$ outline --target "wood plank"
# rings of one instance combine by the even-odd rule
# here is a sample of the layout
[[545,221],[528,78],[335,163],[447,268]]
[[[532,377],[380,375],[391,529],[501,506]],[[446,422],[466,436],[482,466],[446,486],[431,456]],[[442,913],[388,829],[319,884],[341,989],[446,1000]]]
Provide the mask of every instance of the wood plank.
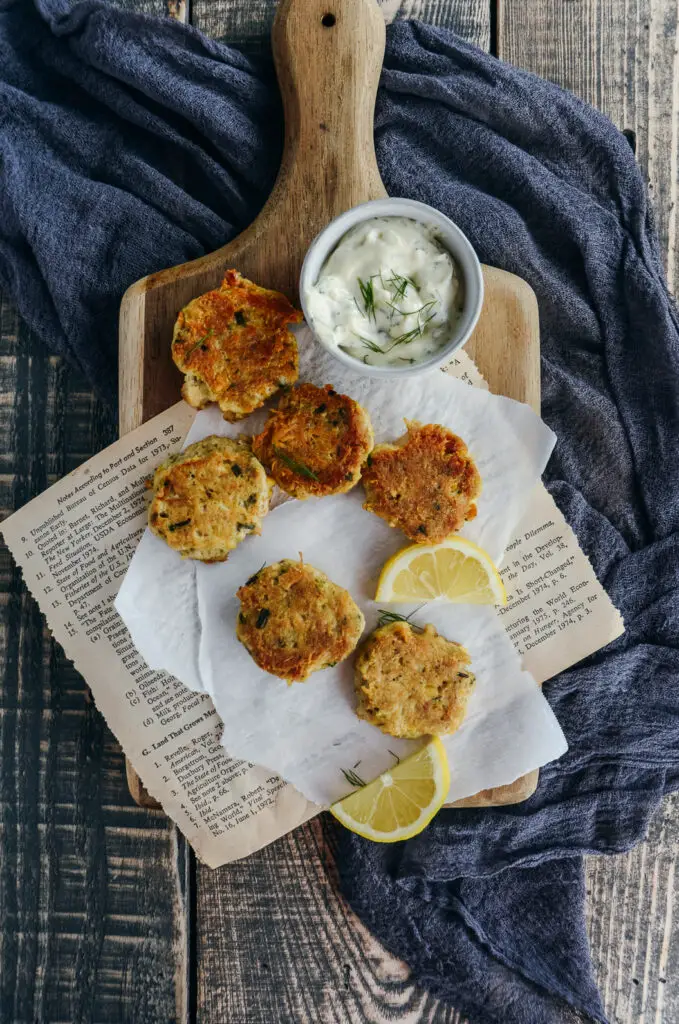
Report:
[[643,1021],[672,1024],[679,1020],[679,937],[677,933],[677,919],[679,912],[679,880],[676,869],[678,851],[679,795],[674,794],[666,800],[651,824],[647,840],[623,857],[591,857],[587,859],[588,927],[594,964],[607,1012],[614,1024],[636,1024]]
[[[250,51],[268,50],[270,34],[276,8],[276,0],[191,0],[191,23],[208,35],[223,39],[227,43],[246,47]],[[435,25],[453,30],[463,38],[486,49],[490,47],[490,0],[386,0],[380,5],[387,23],[399,18],[418,18]]]
[[[121,1020],[186,1022],[188,1010],[188,849],[162,814],[136,808],[126,790],[122,752],[93,704],[83,680],[50,637],[36,603],[28,595],[6,549],[0,549],[0,646],[3,668],[0,678],[0,914],[4,926],[0,949],[0,1021],[48,1021],[52,1024],[118,1024]],[[0,298],[0,511],[3,517],[110,442],[115,434],[114,423],[79,376],[52,355],[19,323],[15,310]]]
[[[498,50],[500,57],[564,86],[605,112],[620,129],[635,133],[636,155],[649,183],[670,287],[675,291],[679,280],[679,247],[677,243],[677,171],[679,107],[678,5],[675,0],[582,0],[578,3],[565,3],[561,0],[501,0],[498,24]],[[679,823],[679,797],[668,798],[652,823],[647,841],[625,856],[587,858],[589,932],[596,972],[607,1012],[614,1024],[635,1024],[642,1021],[671,1024],[679,1019],[679,892],[675,872]]]
[[327,815],[323,815],[249,858],[212,872],[198,868],[197,1024],[294,1024],[417,1024],[462,1024],[460,1016],[411,984],[407,966],[384,951],[338,895]]
[[498,24],[498,54],[504,59],[569,89],[605,113],[620,129],[635,132],[637,159],[648,180],[671,290],[675,292],[679,281],[679,247],[677,243],[677,216],[679,124],[679,50],[677,46],[679,7],[674,0],[581,0],[575,4],[556,0],[500,0]]

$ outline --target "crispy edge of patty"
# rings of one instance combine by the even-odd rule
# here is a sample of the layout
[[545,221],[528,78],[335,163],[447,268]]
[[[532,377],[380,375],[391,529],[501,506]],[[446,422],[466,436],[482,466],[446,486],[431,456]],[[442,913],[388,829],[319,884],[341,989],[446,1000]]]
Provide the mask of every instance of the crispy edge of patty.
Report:
[[[338,663],[348,657],[358,644],[364,627],[364,617],[350,594],[315,567],[287,558],[257,571],[237,592],[241,605],[236,624],[236,634],[260,668],[291,683],[304,681],[314,672]],[[296,647],[289,646],[290,639],[297,643]]]
[[[310,383],[302,383],[284,395],[276,409],[272,410],[263,431],[253,438],[253,449],[280,487],[295,498],[303,499],[347,492],[360,480],[362,468],[372,449],[374,441],[371,421],[365,409],[349,396],[338,393],[329,384],[319,387]],[[319,428],[315,435],[314,426]]]
[[[172,455],[156,469],[153,478],[153,494],[148,511],[149,529],[185,558],[211,562],[222,561],[248,535],[261,532],[261,521],[268,511],[272,484],[265,471],[246,443],[229,438],[212,435],[189,446],[182,452]],[[192,487],[185,468],[193,465],[197,468],[208,466],[214,459],[216,467],[226,460],[231,463],[228,492],[224,495],[213,493],[206,481],[200,481]],[[207,545],[196,534],[202,525],[207,525],[215,520],[214,501],[227,500],[233,511],[239,504],[244,518],[225,524],[223,543],[217,543],[213,535]],[[179,518],[171,518],[166,508],[174,496],[167,490],[174,489],[177,483],[177,503],[186,510],[179,513]],[[201,502],[207,509],[196,512],[196,501]],[[214,491],[220,491],[216,481]]]
[[[367,496],[363,507],[384,519],[390,526],[400,528],[414,543],[439,543],[477,515],[476,500],[481,493],[482,481],[475,463],[464,441],[447,428],[438,424],[427,424],[406,420],[407,432],[394,443],[380,444],[373,449],[363,470],[362,481]],[[453,494],[443,492],[446,484],[455,489]]]
[[[173,331],[172,356],[178,368],[185,374],[182,395],[189,405],[200,409],[215,401],[228,421],[236,421],[250,414],[281,388],[293,384],[299,375],[296,338],[288,329],[288,324],[300,322],[303,316],[282,293],[260,287],[233,270],[228,270],[220,287],[195,298],[180,311]],[[229,343],[228,352],[223,343],[227,339]],[[272,350],[266,353],[267,343]]]
[[[476,676],[466,670],[472,660],[463,646],[440,635],[430,623],[420,632],[409,623],[398,621],[377,628],[364,642],[358,652],[355,665],[355,687],[358,699],[357,713],[360,718],[374,725],[386,734],[401,738],[417,738],[423,735],[445,735],[456,731],[464,719]],[[437,660],[444,659],[446,672],[439,666],[437,679],[431,679]],[[418,685],[429,687],[429,693],[418,693]],[[448,678],[450,671],[456,673],[453,679]]]

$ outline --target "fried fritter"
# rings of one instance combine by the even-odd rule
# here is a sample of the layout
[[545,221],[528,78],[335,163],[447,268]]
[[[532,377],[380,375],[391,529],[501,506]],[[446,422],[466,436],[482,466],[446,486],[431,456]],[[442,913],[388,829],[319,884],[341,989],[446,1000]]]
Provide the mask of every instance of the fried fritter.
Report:
[[336,393],[329,384],[322,388],[304,382],[283,396],[277,408],[273,410],[263,431],[253,439],[253,449],[279,486],[288,493],[299,499],[315,496],[324,496],[348,491],[359,481],[362,467],[373,445],[373,433],[369,417],[363,408],[350,397]]
[[180,311],[174,329],[171,357],[185,376],[182,395],[189,405],[201,409],[213,401],[218,404],[226,420],[237,421],[258,408],[281,387],[296,382],[298,375],[298,356],[296,340],[286,325],[302,321],[302,313],[294,308],[283,294],[263,288],[244,278],[236,270],[227,270],[221,287],[196,298]]
[[463,440],[441,425],[435,424],[422,425],[415,421],[406,421],[407,433],[394,444],[381,444],[374,448],[362,473],[362,479],[367,499],[363,507],[384,519],[391,526],[400,528],[415,543],[439,543],[477,515],[476,500],[481,492],[481,478]]
[[357,656],[355,670],[355,687],[359,700],[357,710],[358,716],[376,726],[386,734],[402,738],[415,738],[426,735],[443,735],[455,732],[462,723],[475,681],[474,675],[467,670],[471,660],[464,647],[439,635],[433,625],[427,625],[421,632],[407,622],[397,621],[377,628],[363,644]]
[[291,683],[305,680],[315,671],[332,666],[343,660],[355,649],[364,627],[364,617],[348,592],[333,582],[322,572],[309,565],[286,559],[262,569],[247,581],[237,592],[241,605],[236,628],[237,635],[260,668]]
[[211,436],[189,446],[182,452],[172,456],[156,469],[153,480],[153,496],[149,510],[149,526],[152,532],[185,557],[208,562],[224,561],[232,550],[248,535],[261,533],[260,523],[268,510],[272,485],[263,467],[246,444],[229,438]]

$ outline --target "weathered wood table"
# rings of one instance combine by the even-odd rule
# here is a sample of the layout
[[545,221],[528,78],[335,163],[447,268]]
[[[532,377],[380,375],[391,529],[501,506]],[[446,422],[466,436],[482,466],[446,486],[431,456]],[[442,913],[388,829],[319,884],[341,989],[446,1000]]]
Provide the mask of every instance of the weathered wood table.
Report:
[[[2,642],[5,652],[0,723],[0,1023],[134,1024],[359,1024],[363,1022],[459,1022],[459,1016],[410,984],[406,966],[387,955],[355,919],[336,893],[332,850],[320,818],[245,861],[212,873],[194,865],[184,842],[162,813],[136,807],[128,795],[121,752],[89,699],[85,685],[47,633],[37,607],[27,595],[6,551],[2,551]],[[600,108],[627,132],[650,184],[671,288],[678,272],[677,209],[679,114],[678,8],[676,0],[403,0],[384,0],[385,17],[417,17],[448,28],[505,59],[563,85]],[[607,1011],[615,1024],[676,1024],[679,1020],[679,934],[672,921],[679,904],[675,875],[679,799],[670,797],[653,821],[647,842],[626,856],[588,859],[589,927],[595,964]],[[0,304],[1,509],[4,517],[113,439],[116,427],[76,372],[48,353],[19,321],[9,302]],[[209,34],[257,48],[264,44],[273,15],[274,0],[190,0],[126,0],[148,13],[185,19]]]

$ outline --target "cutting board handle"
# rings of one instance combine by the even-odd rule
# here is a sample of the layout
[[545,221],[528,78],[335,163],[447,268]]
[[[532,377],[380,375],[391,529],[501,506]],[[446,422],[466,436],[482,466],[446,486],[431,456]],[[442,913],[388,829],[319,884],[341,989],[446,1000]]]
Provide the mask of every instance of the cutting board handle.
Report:
[[273,52],[285,112],[285,149],[278,181],[270,202],[277,201],[275,193],[284,188],[304,202],[305,193],[321,193],[319,202],[312,203],[316,217],[325,222],[355,204],[386,195],[375,160],[373,137],[374,107],[385,47],[385,22],[376,0],[281,0],[272,31]]

